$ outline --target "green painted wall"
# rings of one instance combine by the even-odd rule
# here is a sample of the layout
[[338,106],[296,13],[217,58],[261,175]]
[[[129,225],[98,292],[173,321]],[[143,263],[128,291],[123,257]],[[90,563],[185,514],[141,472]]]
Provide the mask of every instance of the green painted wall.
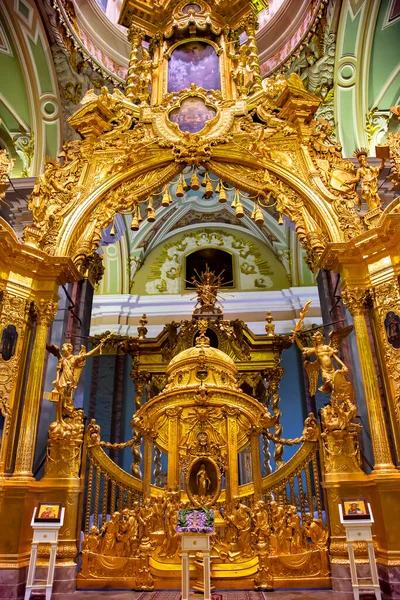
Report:
[[[382,0],[379,11],[374,34],[370,64],[369,86],[368,88],[369,106],[373,108],[375,100],[380,94],[382,90],[387,84],[389,78],[399,66],[400,58],[400,20],[389,25],[385,23],[390,5],[390,0]],[[377,108],[384,109],[388,109],[400,98],[400,78],[399,72],[379,103]]]
[[[268,247],[264,245],[250,236],[243,233],[239,233],[226,229],[202,229],[192,232],[180,233],[168,239],[167,245],[176,244],[183,241],[186,235],[193,233],[200,236],[202,231],[209,232],[214,232],[218,235],[232,236],[246,243],[251,243],[255,251],[259,256],[261,261],[268,263],[268,276],[272,281],[273,286],[266,288],[253,287],[243,290],[239,283],[231,290],[240,291],[255,291],[278,290],[288,288],[290,284],[288,280],[286,271],[282,264]],[[149,293],[146,288],[146,285],[149,280],[155,280],[155,266],[165,261],[165,245],[160,245],[151,252],[147,257],[141,269],[136,273],[131,290],[132,294],[144,295]],[[179,277],[179,291],[176,293],[187,293],[184,287],[185,269],[185,264],[184,257],[192,252],[195,248],[188,248],[180,257],[180,261],[181,271]],[[233,253],[234,259],[235,281],[240,282],[238,257]],[[213,247],[227,250],[225,245],[210,244],[209,246],[205,245],[200,245],[196,248]]]

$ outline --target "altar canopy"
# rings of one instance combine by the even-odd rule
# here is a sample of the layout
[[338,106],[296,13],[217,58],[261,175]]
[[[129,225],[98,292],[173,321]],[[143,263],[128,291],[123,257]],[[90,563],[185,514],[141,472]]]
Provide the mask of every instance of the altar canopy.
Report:
[[[57,158],[47,157],[26,203],[30,218],[12,214],[17,231],[0,217],[0,585],[12,578],[17,589],[29,556],[30,534],[25,524],[36,503],[62,503],[66,518],[59,534],[55,586],[63,577],[81,589],[178,590],[181,579],[181,534],[210,535],[211,585],[219,589],[268,590],[283,587],[344,589],[350,580],[346,541],[337,506],[371,505],[375,519],[376,554],[384,589],[395,591],[400,552],[399,490],[400,430],[398,399],[400,391],[400,263],[398,243],[399,199],[384,200],[381,189],[387,159],[392,167],[386,185],[400,186],[398,106],[356,117],[367,124],[366,145],[345,153],[337,131],[349,148],[350,130],[334,131],[334,44],[328,24],[339,21],[326,2],[311,3],[321,44],[311,26],[291,64],[277,56],[260,64],[256,38],[259,11],[267,3],[244,0],[150,1],[123,0],[119,23],[127,32],[129,55],[126,74],[102,53],[80,63],[76,44],[85,37],[86,6],[78,13],[78,3],[59,1],[52,41],[72,22],[63,44],[81,77],[62,86],[62,105],[80,99],[69,113],[67,135]],[[58,118],[53,78],[31,67],[27,72],[40,75],[40,102],[31,113],[44,116],[46,136]],[[9,116],[4,139],[13,140],[28,174],[30,155],[52,145],[15,131]],[[0,149],[0,201],[5,195],[16,160]],[[358,66],[355,60],[338,62],[338,85],[350,89]],[[191,585],[200,592],[204,584],[205,565],[197,554],[192,562]],[[13,59],[14,46],[6,41],[10,20],[0,22],[0,57]],[[391,128],[375,157],[369,156],[383,121],[393,119]],[[290,417],[286,422],[281,395],[285,380],[290,380]],[[314,291],[317,279],[323,311],[301,293],[302,286]],[[380,31],[386,31],[397,18],[393,6],[385,12]],[[34,14],[20,1],[18,9],[30,28]],[[357,546],[356,561],[366,562],[366,547]],[[344,1],[341,23],[354,7]],[[358,7],[361,22],[368,13],[365,5]],[[122,48],[116,35],[114,59]],[[40,456],[37,438],[46,439]],[[343,89],[335,88],[344,107]],[[108,11],[107,1],[94,8]],[[42,9],[53,18],[51,6]]]

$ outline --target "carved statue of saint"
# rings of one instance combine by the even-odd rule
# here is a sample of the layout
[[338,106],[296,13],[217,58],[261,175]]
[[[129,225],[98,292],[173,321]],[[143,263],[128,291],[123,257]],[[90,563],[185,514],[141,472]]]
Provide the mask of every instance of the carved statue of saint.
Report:
[[211,481],[208,476],[205,464],[201,464],[200,468],[196,476],[196,481],[198,489],[198,496],[203,499],[207,497],[211,485]]
[[[7,184],[8,180],[8,177],[11,173],[16,159],[9,159],[8,155],[6,150],[0,149],[0,184]],[[0,197],[2,200],[3,193]]]
[[255,503],[254,510],[252,513],[252,517],[254,528],[253,534],[257,542],[260,537],[267,540],[269,546],[270,540],[271,529],[270,529],[268,513],[266,507],[266,503],[262,500],[260,500]]
[[250,508],[240,502],[239,498],[234,498],[235,505],[231,514],[226,515],[224,513],[223,517],[227,524],[231,526],[235,531],[235,536],[233,537],[231,545],[232,549],[229,553],[233,557],[237,552],[243,557],[247,557],[252,556],[253,552],[251,544],[251,539],[252,521]]
[[385,159],[383,159],[380,165],[376,167],[372,167],[367,160],[367,149],[362,148],[355,151],[354,155],[357,159],[359,163],[359,167],[354,178],[347,181],[347,185],[351,185],[357,183],[361,180],[362,184],[362,197],[368,206],[368,212],[381,207],[381,200],[378,193],[378,178],[385,165]]
[[47,220],[52,217],[60,205],[63,201],[64,197],[68,195],[60,180],[58,181],[56,175],[57,171],[60,167],[59,163],[54,159],[46,158],[45,163],[44,173],[39,175],[28,201],[28,207],[32,212],[35,223],[40,226],[41,222]]
[[234,53],[229,52],[228,54],[229,58],[233,61],[234,67],[231,71],[232,78],[236,85],[238,91],[240,95],[245,95],[251,82],[252,82],[252,74],[249,67],[248,46],[244,43],[240,48],[238,52]]
[[149,93],[149,89],[152,79],[152,71],[154,67],[153,62],[148,51],[142,46],[142,57],[138,64],[137,68],[138,78],[138,95],[143,98],[147,98]]

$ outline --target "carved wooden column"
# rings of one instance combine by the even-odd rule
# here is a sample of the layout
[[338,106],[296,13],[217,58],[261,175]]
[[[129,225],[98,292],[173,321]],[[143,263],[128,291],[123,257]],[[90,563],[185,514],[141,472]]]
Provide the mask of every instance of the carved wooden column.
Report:
[[[274,434],[278,439],[282,434],[282,425],[280,421],[281,411],[279,404],[280,403],[279,388],[280,382],[284,371],[282,367],[277,367],[267,371],[267,379],[270,385],[269,390],[271,401],[271,408],[276,420],[274,426]],[[282,456],[284,448],[282,444],[275,444],[274,460],[277,468],[283,467],[284,461]]]
[[249,65],[254,78],[253,85],[253,91],[257,91],[262,89],[262,80],[257,46],[256,43],[256,30],[258,26],[258,21],[256,15],[247,17],[245,26],[245,30],[248,37],[249,57]]
[[377,380],[374,361],[370,345],[369,334],[365,317],[367,294],[365,290],[358,288],[346,289],[342,294],[342,298],[346,306],[353,316],[355,331],[360,358],[361,369],[364,386],[365,397],[368,413],[375,464],[374,465],[373,473],[377,474],[391,472],[395,471],[391,455],[389,442],[385,422],[385,418],[382,406],[379,387]]
[[[398,327],[397,320],[400,315],[400,293],[399,282],[397,276],[392,276],[375,287],[372,294],[373,306],[372,316],[373,320],[373,331],[374,339],[377,349],[377,355],[383,377],[390,418],[394,444],[397,457],[397,463],[400,463],[400,412],[399,408],[400,388],[400,369],[399,350],[396,346],[398,342],[396,335]],[[392,337],[391,328],[395,329]]]
[[150,432],[146,432],[143,437],[144,441],[144,456],[143,479],[143,494],[144,498],[150,497],[151,488],[152,472],[152,460],[153,440],[153,436]]
[[180,484],[179,453],[179,421],[182,410],[181,406],[166,409],[166,414],[168,418],[168,480],[167,478],[168,488],[173,489]]
[[3,359],[3,354],[0,354],[0,415],[4,418],[2,433],[0,437],[0,476],[5,473],[10,462],[10,456],[14,450],[16,442],[16,435],[15,431],[18,419],[18,401],[19,393],[22,387],[24,377],[23,368],[26,358],[28,346],[25,338],[29,338],[29,314],[30,302],[25,298],[14,295],[5,290],[0,290],[0,340],[4,332],[10,326],[14,327],[17,337],[15,345],[8,356]]
[[44,366],[49,325],[53,320],[57,311],[57,301],[41,298],[36,306],[37,316],[37,325],[35,338],[33,346],[31,364],[25,396],[15,466],[13,477],[25,479],[32,477],[32,467],[35,449],[39,411],[41,400]]
[[233,499],[238,496],[238,465],[237,426],[237,418],[239,415],[239,410],[232,407],[226,406],[224,410],[226,417],[227,436],[228,458],[228,465],[226,486],[227,490],[227,498],[231,503]]
[[130,55],[128,72],[127,77],[127,85],[125,93],[128,98],[133,99],[135,96],[137,85],[137,81],[138,77],[137,73],[137,69],[139,61],[139,49],[141,46],[143,32],[138,28],[131,24],[128,34],[128,39],[131,44],[131,51]]
[[252,470],[254,490],[254,502],[262,499],[262,482],[261,471],[260,448],[260,432],[259,428],[255,426],[251,434],[251,448],[252,466]]

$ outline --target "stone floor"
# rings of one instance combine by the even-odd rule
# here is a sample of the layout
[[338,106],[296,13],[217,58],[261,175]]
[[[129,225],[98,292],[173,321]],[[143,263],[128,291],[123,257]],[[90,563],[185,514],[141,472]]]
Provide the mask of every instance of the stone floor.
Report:
[[[308,590],[304,591],[286,590],[278,590],[270,593],[262,593],[252,596],[254,598],[259,597],[259,600],[353,600],[353,594],[334,592],[330,590]],[[109,591],[78,591],[72,594],[57,594],[53,596],[54,600],[96,600],[100,599],[109,600],[153,600],[155,592]],[[246,597],[245,591],[226,591],[222,592],[218,592],[217,600],[239,600]],[[156,597],[157,600],[170,600],[172,597],[171,592],[167,592],[159,591]],[[373,600],[376,595],[363,592],[359,595],[362,600]],[[202,594],[190,596],[191,600],[201,600]],[[382,594],[382,600],[386,600],[386,596]],[[180,599],[180,594],[177,593],[176,598]]]

